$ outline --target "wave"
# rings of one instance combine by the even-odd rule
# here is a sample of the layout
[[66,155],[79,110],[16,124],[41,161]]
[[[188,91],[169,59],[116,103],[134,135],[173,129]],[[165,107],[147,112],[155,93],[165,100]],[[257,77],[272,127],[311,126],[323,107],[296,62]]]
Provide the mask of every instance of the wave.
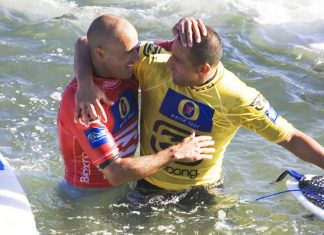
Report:
[[[120,12],[136,10],[150,10],[146,7],[149,6],[151,9],[160,10],[175,9],[180,15],[188,14],[203,17],[207,14],[214,17],[219,17],[227,13],[225,11],[237,11],[252,16],[255,20],[261,24],[269,24],[273,25],[291,22],[312,22],[320,20],[324,20],[324,2],[316,0],[308,0],[306,5],[304,0],[265,0],[261,1],[249,0],[200,0],[198,5],[196,0],[166,0],[162,2],[158,0],[142,0],[139,4],[132,1],[105,1],[105,5],[95,5],[97,1],[87,1],[80,7],[75,1],[61,0],[35,0],[31,1],[11,0],[1,0],[0,5],[12,11],[16,11],[30,20],[42,20],[61,16],[67,14],[78,15],[88,17],[99,14],[102,12]],[[77,1],[82,3],[84,1]]]

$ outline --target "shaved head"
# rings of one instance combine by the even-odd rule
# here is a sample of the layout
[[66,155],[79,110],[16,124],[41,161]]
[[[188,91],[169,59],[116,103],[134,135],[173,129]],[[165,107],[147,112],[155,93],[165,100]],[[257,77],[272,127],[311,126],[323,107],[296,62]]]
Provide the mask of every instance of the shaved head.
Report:
[[138,59],[138,55],[136,49],[138,42],[138,35],[136,30],[130,22],[123,18],[112,15],[101,15],[92,22],[87,32],[87,36],[94,73],[99,76],[104,77],[114,77],[120,79],[130,78],[133,72],[133,66]]
[[95,19],[90,26],[87,32],[87,36],[89,45],[90,46],[90,50],[94,50],[98,47],[105,49],[110,49],[116,47],[116,43],[120,43],[128,40],[128,34],[137,34],[136,30],[130,22],[123,18],[117,16],[111,15],[102,15]]

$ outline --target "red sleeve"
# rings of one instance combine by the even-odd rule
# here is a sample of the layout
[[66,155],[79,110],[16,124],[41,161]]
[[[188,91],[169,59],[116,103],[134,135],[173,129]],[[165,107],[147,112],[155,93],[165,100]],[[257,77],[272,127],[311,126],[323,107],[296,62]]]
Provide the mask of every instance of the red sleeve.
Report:
[[89,158],[90,161],[100,170],[103,163],[107,165],[115,159],[119,157],[119,150],[112,135],[105,125],[99,121],[90,123],[89,127],[74,123],[73,117],[73,113],[75,105],[75,95],[77,84],[76,79],[73,79],[64,92],[60,106],[58,117],[59,138],[61,153],[66,156],[77,156],[85,152]]
[[171,52],[171,48],[173,41],[162,40],[160,41],[155,42],[155,44],[162,47],[166,50],[170,52]]
[[100,170],[104,169],[103,165],[106,166],[115,159],[119,157],[119,150],[117,145],[115,142],[113,137],[109,131],[106,126],[99,122],[94,122],[96,123],[91,123],[89,127],[84,126],[79,124],[75,124],[72,131],[82,147],[89,157],[90,161]]

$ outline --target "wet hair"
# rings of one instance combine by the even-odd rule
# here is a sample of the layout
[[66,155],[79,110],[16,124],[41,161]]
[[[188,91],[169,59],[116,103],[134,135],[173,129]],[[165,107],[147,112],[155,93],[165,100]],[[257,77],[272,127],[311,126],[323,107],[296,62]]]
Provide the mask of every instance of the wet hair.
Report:
[[218,64],[222,56],[222,50],[221,40],[218,34],[211,28],[207,26],[206,25],[207,32],[207,36],[203,36],[201,37],[201,41],[202,42],[198,43],[194,41],[193,46],[188,50],[189,52],[189,59],[194,67],[195,66],[201,65],[207,63],[212,66]]

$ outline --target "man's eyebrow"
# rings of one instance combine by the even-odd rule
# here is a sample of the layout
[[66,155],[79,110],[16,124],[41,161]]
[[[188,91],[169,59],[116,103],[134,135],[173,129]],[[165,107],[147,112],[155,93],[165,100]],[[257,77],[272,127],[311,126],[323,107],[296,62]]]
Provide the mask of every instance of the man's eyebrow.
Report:
[[128,51],[126,52],[129,54],[133,52],[135,50],[137,50],[140,44],[140,42],[138,43],[132,48]]

